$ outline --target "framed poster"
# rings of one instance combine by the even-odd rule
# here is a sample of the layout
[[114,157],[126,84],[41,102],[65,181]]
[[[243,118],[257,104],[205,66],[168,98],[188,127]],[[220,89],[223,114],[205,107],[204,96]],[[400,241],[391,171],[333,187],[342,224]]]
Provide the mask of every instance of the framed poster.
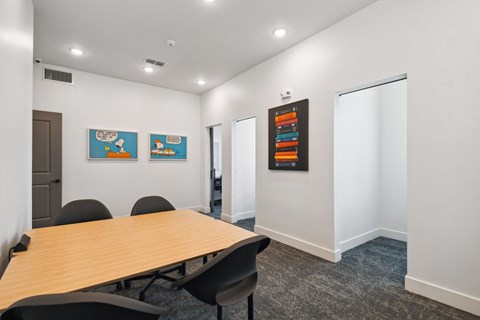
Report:
[[136,132],[121,131],[115,130],[93,129],[88,129],[88,159],[91,160],[97,159],[118,160],[138,160],[138,133]]
[[150,153],[150,160],[187,160],[187,137],[185,136],[172,135],[158,134],[153,134],[151,133],[149,137]]
[[299,101],[269,109],[268,122],[269,120],[269,170],[291,170],[308,171],[308,113],[309,99]]

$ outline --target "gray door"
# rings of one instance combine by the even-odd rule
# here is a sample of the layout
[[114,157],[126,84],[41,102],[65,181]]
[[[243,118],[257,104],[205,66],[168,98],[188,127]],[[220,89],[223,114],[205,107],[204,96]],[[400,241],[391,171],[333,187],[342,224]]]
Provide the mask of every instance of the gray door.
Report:
[[50,226],[52,218],[61,209],[62,181],[62,114],[58,113],[39,111],[33,110],[33,137],[32,141],[33,145],[32,188],[32,224],[34,228]]

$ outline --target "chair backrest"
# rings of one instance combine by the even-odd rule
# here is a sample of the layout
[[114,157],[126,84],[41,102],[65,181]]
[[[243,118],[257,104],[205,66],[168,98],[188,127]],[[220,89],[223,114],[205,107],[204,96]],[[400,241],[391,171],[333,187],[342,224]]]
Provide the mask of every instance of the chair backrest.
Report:
[[84,222],[107,219],[113,218],[110,212],[106,206],[98,200],[90,199],[83,199],[81,200],[77,200],[70,202],[63,207],[55,216],[52,222],[52,226],[61,225]]
[[86,319],[91,320],[129,320],[133,319],[138,320],[157,320],[164,311],[163,309],[128,298],[121,296],[111,294],[91,292],[74,292],[76,293],[53,294],[43,295],[26,298],[18,301],[9,307],[1,316],[0,320],[82,320]]
[[203,302],[213,305],[218,304],[217,295],[221,292],[238,284],[244,280],[248,280],[242,290],[248,291],[241,300],[251,294],[255,288],[257,278],[256,255],[265,249],[270,244],[270,238],[259,235],[239,242],[226,249],[208,262],[189,275],[176,281],[172,284],[172,288],[184,288],[193,295]]
[[132,216],[137,215],[166,211],[175,210],[175,208],[169,201],[164,198],[160,196],[147,196],[141,198],[137,200],[132,209],[131,214]]

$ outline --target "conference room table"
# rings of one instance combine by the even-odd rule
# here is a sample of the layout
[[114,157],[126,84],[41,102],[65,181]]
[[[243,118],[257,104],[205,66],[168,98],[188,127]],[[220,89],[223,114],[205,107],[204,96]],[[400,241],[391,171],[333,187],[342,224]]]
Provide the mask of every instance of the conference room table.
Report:
[[221,251],[235,243],[257,234],[191,210],[176,210],[172,211],[125,217],[29,230],[26,234],[32,238],[27,251],[15,253],[0,281],[0,312],[16,301],[33,295],[79,291],[115,282]]

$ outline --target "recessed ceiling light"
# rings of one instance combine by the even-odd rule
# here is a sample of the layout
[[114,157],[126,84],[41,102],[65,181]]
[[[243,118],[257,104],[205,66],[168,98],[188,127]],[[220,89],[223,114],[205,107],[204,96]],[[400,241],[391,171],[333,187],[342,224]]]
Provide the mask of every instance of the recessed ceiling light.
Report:
[[151,73],[155,70],[151,67],[149,67],[147,66],[143,68],[144,71],[148,73]]
[[205,2],[209,2],[210,3],[216,1],[214,0],[205,0]]
[[200,80],[197,80],[197,84],[200,85],[205,85],[206,83],[206,81],[202,79],[198,79]]
[[79,56],[84,54],[84,51],[80,50],[82,49],[74,48],[70,48],[69,51],[74,55],[75,55]]
[[276,37],[280,38],[286,35],[287,34],[287,30],[284,28],[278,28],[274,30],[273,33]]

